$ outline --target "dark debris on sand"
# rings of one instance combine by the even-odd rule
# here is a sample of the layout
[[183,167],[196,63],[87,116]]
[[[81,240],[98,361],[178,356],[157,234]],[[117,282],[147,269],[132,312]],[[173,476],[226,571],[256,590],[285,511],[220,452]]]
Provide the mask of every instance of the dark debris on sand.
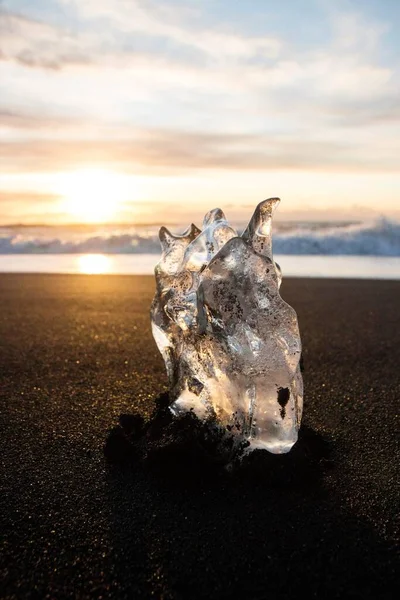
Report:
[[246,455],[245,450],[247,443],[234,447],[234,440],[232,436],[226,435],[212,423],[202,422],[191,412],[179,417],[174,417],[169,409],[170,401],[168,393],[164,393],[155,399],[156,412],[146,425],[140,414],[120,414],[119,424],[109,432],[104,448],[105,456],[110,465],[123,465],[136,468],[157,470],[170,478],[180,478],[186,480],[191,477],[196,478],[200,472],[207,477],[261,477],[272,485],[306,485],[324,471],[333,468],[332,451],[332,442],[325,439],[305,426],[301,428],[298,441],[290,453],[281,455],[272,455],[266,451],[258,450]]

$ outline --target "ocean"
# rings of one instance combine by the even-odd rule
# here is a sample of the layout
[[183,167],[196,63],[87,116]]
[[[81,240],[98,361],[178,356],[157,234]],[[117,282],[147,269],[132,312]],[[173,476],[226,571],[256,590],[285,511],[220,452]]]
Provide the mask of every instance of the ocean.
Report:
[[[69,226],[57,227],[35,226],[0,226],[0,272],[61,273],[151,274],[161,254],[158,236],[159,225],[125,226],[106,225],[100,226]],[[288,222],[274,223],[273,247],[275,260],[281,265],[284,275],[304,277],[340,277],[382,279],[400,279],[400,222],[382,218],[373,222]],[[186,228],[179,225],[170,225],[171,232],[181,232]],[[239,232],[244,228],[240,222],[237,226]]]

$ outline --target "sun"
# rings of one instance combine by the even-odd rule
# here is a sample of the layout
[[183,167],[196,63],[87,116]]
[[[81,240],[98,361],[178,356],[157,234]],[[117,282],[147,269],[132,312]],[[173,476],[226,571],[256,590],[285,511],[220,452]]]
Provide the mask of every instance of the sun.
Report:
[[62,200],[62,209],[72,220],[86,223],[107,223],[117,218],[126,192],[123,177],[109,171],[97,169],[86,169],[64,174],[61,178],[60,189]]

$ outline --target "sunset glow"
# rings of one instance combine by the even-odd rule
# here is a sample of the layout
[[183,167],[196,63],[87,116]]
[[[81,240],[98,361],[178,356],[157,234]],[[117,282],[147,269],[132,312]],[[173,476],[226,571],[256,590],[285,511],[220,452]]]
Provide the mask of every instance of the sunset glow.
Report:
[[0,116],[0,225],[20,224],[121,223],[181,223],[200,218],[211,206],[224,206],[230,219],[242,222],[255,202],[277,195],[283,200],[277,217],[289,220],[358,220],[400,217],[400,121],[398,103],[400,84],[399,38],[395,25],[400,19],[400,2],[375,0],[301,1],[251,0],[233,3],[226,0],[208,2],[160,0],[150,2],[103,0],[56,0],[40,2],[2,0],[0,14],[1,47],[0,60],[1,97]]
[[61,177],[60,191],[62,195],[62,209],[71,220],[87,223],[101,223],[111,221],[116,219],[124,197],[126,193],[121,178],[116,174],[102,170],[82,170],[66,174]]
[[105,274],[109,272],[110,266],[110,258],[105,255],[99,254],[87,254],[79,257],[78,262],[78,267],[79,273],[84,274],[92,275],[93,274]]

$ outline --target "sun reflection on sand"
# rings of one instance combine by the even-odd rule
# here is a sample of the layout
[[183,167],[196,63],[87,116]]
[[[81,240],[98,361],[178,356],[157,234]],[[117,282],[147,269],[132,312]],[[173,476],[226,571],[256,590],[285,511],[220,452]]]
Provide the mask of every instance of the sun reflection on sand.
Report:
[[99,254],[87,254],[78,257],[78,269],[81,274],[105,274],[109,272],[111,265],[111,261],[109,257],[105,255]]

